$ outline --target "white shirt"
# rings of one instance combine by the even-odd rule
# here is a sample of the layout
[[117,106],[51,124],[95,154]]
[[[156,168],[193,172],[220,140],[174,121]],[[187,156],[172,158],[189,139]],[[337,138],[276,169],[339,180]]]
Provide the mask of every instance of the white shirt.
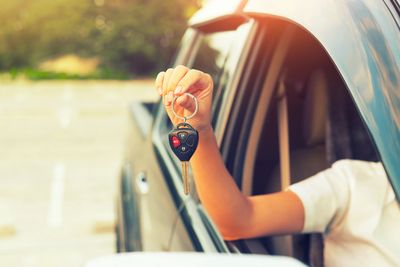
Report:
[[338,267],[355,266],[369,267],[400,266],[400,206],[396,199],[392,188],[388,180],[382,164],[378,163],[350,160],[342,160],[335,163],[331,168],[317,174],[310,178],[291,186],[290,190],[297,194],[302,201],[305,211],[305,222],[303,232],[324,232],[324,266],[329,267]]

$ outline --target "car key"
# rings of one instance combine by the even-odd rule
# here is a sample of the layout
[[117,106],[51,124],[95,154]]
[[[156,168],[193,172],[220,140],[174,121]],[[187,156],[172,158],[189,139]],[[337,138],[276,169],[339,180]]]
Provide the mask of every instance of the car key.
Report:
[[197,147],[199,138],[197,130],[196,130],[188,123],[186,121],[194,116],[197,112],[198,108],[198,104],[197,99],[192,95],[188,93],[184,93],[190,96],[194,99],[196,106],[195,111],[191,115],[187,117],[183,117],[175,113],[174,108],[174,104],[177,97],[175,97],[172,103],[172,110],[174,115],[179,118],[183,119],[184,122],[179,124],[174,127],[169,134],[169,143],[171,148],[174,153],[182,163],[183,188],[186,195],[190,193],[189,172],[189,161],[193,155]]
[[197,148],[198,140],[198,133],[190,124],[186,123],[179,123],[169,134],[169,141],[171,148],[175,154],[182,163],[182,172],[184,189],[184,193],[187,195],[190,191],[190,187],[188,174],[189,166],[189,161],[192,156]]

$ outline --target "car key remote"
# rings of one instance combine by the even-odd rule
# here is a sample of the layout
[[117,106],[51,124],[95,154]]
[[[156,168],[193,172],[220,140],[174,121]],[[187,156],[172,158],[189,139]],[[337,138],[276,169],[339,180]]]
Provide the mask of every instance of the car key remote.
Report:
[[184,122],[179,124],[174,127],[169,134],[169,143],[171,148],[174,153],[182,163],[182,170],[183,186],[184,192],[187,196],[190,192],[189,173],[189,161],[193,155],[197,147],[199,138],[198,133],[189,123],[185,122],[196,114],[198,109],[198,105],[197,98],[192,95],[188,93],[185,93],[194,99],[195,103],[195,111],[191,115],[187,117],[183,117],[177,114],[174,110],[174,105],[177,98],[176,96],[172,103],[172,110],[174,115],[179,118],[183,119]]
[[198,133],[190,124],[186,123],[179,123],[169,134],[169,141],[171,148],[175,154],[182,163],[182,172],[184,189],[184,193],[187,195],[190,191],[189,176],[188,178],[189,161],[192,156],[197,148],[198,140]]

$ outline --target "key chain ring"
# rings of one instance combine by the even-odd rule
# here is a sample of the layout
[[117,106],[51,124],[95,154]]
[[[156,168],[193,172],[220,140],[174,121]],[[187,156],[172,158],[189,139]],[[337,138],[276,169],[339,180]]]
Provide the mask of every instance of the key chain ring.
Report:
[[183,120],[185,122],[190,119],[194,117],[197,114],[198,110],[198,101],[196,97],[193,94],[185,92],[184,95],[187,95],[193,99],[195,103],[195,108],[194,112],[190,115],[186,117],[187,116],[181,116],[176,113],[174,107],[175,107],[175,103],[177,99],[180,96],[175,96],[172,102],[172,111],[175,117],[176,117]]

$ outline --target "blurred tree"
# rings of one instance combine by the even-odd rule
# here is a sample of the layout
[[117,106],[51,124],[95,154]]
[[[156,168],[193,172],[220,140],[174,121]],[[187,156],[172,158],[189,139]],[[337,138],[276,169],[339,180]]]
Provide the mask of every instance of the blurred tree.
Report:
[[72,53],[84,57],[100,57],[101,68],[142,75],[153,73],[166,66],[172,57],[182,34],[186,26],[187,19],[199,6],[197,0],[171,0],[167,1],[153,0],[37,0],[33,1],[25,0],[0,0],[0,23],[0,70],[6,70],[24,68],[35,68],[41,61],[58,56]]

